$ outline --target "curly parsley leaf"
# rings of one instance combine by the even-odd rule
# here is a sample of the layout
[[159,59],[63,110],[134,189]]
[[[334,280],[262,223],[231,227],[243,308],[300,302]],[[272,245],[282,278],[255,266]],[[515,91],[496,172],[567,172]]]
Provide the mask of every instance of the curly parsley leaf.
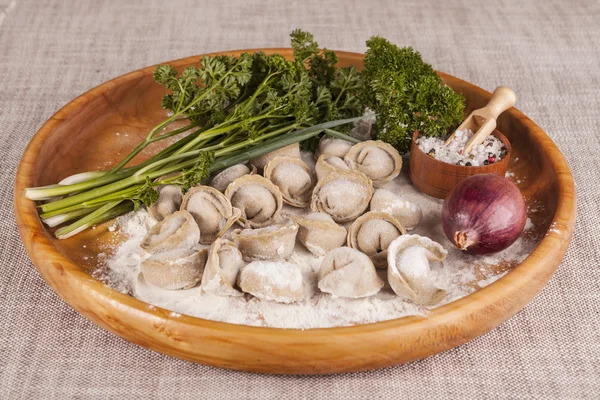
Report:
[[408,152],[412,135],[416,129],[426,136],[444,136],[461,122],[465,106],[463,97],[444,84],[431,66],[424,62],[420,54],[410,47],[401,48],[378,36],[374,36],[367,41],[368,50],[365,56],[362,77],[361,102],[378,114],[372,132],[377,138],[393,145],[401,152]]
[[180,184],[184,193],[186,193],[191,188],[201,184],[203,180],[207,179],[210,175],[210,168],[215,160],[215,156],[213,152],[200,152],[197,163],[192,167],[183,171],[183,173],[180,177]]
[[150,178],[147,176],[145,182],[130,198],[134,205],[134,210],[136,211],[140,208],[141,204],[143,204],[148,207],[158,200],[159,193],[153,188],[153,184]]

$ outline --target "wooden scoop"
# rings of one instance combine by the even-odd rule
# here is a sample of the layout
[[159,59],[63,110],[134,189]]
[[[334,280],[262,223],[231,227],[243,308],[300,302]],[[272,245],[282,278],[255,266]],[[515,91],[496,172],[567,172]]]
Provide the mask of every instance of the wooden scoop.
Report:
[[[488,103],[485,107],[475,110],[461,123],[457,130],[465,130],[469,129],[475,133],[465,145],[463,152],[468,154],[471,148],[480,144],[493,132],[497,124],[496,119],[500,114],[514,105],[516,101],[516,96],[513,90],[505,86],[501,86],[495,89]],[[456,130],[447,140],[444,144],[448,145],[456,134]]]

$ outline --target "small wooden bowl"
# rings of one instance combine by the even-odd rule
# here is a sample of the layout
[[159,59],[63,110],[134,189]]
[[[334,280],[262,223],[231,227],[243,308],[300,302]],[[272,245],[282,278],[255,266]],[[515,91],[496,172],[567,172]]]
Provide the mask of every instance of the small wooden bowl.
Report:
[[444,162],[434,158],[422,151],[416,143],[419,133],[417,130],[413,135],[410,156],[410,178],[413,184],[425,194],[441,199],[445,199],[455,186],[457,184],[463,180],[473,175],[486,173],[504,176],[508,169],[511,152],[511,146],[509,140],[501,133],[496,129],[492,134],[502,141],[506,148],[507,152],[506,156],[499,161],[489,165],[481,166],[461,166]]
[[[534,223],[536,247],[524,261],[494,283],[463,298],[432,310],[426,317],[413,316],[370,324],[324,329],[276,329],[229,324],[181,315],[159,307],[155,307],[113,289],[91,275],[99,261],[99,254],[107,252],[125,238],[109,230],[110,221],[65,240],[57,240],[40,220],[36,204],[23,196],[24,188],[54,183],[67,176],[84,171],[110,168],[145,137],[148,131],[167,115],[159,106],[164,90],[152,80],[154,67],[148,67],[116,78],[85,93],[62,108],[41,127],[25,151],[17,172],[14,193],[16,219],[24,246],[41,275],[56,292],[76,310],[109,331],[141,346],[180,358],[218,367],[267,373],[290,374],[316,374],[350,372],[385,367],[423,358],[460,345],[491,330],[518,312],[537,294],[554,273],[567,249],[573,231],[576,207],[574,183],[566,160],[552,141],[537,125],[515,108],[505,111],[498,120],[498,129],[505,133],[513,145],[510,169],[519,177],[518,185],[528,205],[537,210],[529,215]],[[468,112],[487,104],[491,94],[453,76],[440,73],[443,81],[466,97]],[[362,70],[363,54],[337,52],[340,67],[353,65]],[[200,55],[169,62],[179,70],[197,63]],[[157,142],[132,161],[141,162],[160,149]],[[293,57],[292,49],[244,50],[276,52],[288,58]],[[239,56],[242,50],[211,54]]]

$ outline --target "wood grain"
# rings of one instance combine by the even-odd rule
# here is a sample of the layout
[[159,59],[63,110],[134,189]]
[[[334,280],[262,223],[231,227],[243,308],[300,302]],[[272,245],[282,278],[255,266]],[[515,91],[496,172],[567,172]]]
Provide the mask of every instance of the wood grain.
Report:
[[[33,202],[22,197],[23,189],[54,182],[79,171],[109,168],[140,140],[151,127],[166,115],[158,106],[162,90],[152,82],[152,66],[116,78],[85,93],[57,112],[36,134],[27,148],[18,169],[14,192],[16,217],[23,242],[36,268],[52,288],[75,309],[104,328],[130,341],[159,352],[209,365],[240,370],[284,374],[314,374],[347,372],[379,368],[423,358],[457,346],[489,331],[516,313],[534,297],[556,270],[569,244],[575,219],[575,192],[572,176],[560,151],[541,129],[514,107],[498,118],[498,129],[506,134],[514,147],[510,167],[521,180],[519,187],[530,205],[534,204],[539,211],[530,215],[538,227],[539,243],[531,255],[521,264],[495,283],[464,298],[434,310],[427,318],[409,317],[373,324],[341,328],[302,330],[272,329],[234,325],[185,316],[175,316],[165,309],[155,308],[106,286],[88,274],[96,262],[98,254],[120,238],[107,231],[104,225],[64,241],[57,241],[42,225]],[[464,81],[441,73],[445,82],[466,96],[469,111],[486,105],[491,94]],[[362,54],[338,52],[340,64],[362,66]],[[197,62],[199,56],[172,61],[173,66],[181,67]],[[291,58],[291,49],[266,49],[268,53],[277,52]],[[139,162],[158,149],[152,148],[140,155],[134,162]],[[240,50],[218,54],[239,55]]]

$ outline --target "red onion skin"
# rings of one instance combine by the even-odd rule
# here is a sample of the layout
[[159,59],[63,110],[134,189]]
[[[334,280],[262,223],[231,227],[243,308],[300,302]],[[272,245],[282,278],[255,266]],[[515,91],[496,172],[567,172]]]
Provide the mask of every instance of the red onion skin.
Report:
[[526,221],[526,204],[517,186],[508,179],[503,177],[491,174],[480,174],[469,177],[457,184],[444,202],[442,212],[442,224],[444,232],[450,241],[458,248],[472,254],[478,255],[495,253],[505,249],[515,242],[524,229]]

